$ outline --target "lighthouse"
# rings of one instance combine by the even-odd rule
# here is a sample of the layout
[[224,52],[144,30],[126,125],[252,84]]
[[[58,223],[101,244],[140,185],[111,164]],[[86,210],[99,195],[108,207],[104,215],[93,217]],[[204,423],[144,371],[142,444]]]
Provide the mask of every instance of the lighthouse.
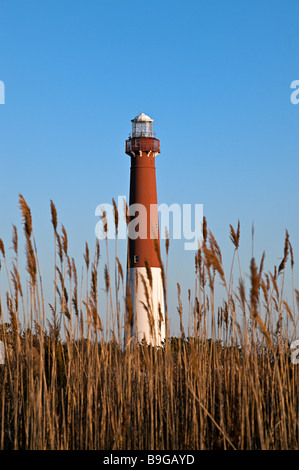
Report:
[[148,344],[160,347],[165,339],[165,304],[161,268],[157,252],[160,248],[155,159],[160,152],[160,141],[156,139],[153,130],[153,119],[143,113],[132,119],[132,133],[126,141],[126,154],[130,156],[131,163],[130,174],[129,214],[130,218],[128,229],[128,239],[127,289],[129,290],[131,311],[130,316],[130,334],[133,340],[140,342],[145,340]]

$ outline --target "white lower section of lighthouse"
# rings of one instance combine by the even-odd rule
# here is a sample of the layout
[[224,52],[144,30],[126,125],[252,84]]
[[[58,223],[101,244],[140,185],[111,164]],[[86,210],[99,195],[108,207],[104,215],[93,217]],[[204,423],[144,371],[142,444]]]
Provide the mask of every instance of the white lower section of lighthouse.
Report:
[[128,273],[129,275],[128,281],[130,289],[133,314],[133,320],[132,331],[133,339],[140,343],[144,338],[149,345],[161,346],[165,338],[165,307],[163,285],[161,271],[159,267],[151,268],[151,283],[148,277],[147,272],[145,267],[139,267],[137,268],[130,268]]

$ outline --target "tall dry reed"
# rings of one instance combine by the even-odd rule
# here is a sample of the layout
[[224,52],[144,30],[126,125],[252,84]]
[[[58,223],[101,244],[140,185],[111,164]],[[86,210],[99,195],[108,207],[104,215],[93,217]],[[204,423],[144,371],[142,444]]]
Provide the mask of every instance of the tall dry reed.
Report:
[[[56,207],[51,200],[51,211],[54,234],[54,293],[52,302],[46,305],[30,209],[22,195],[19,200],[23,220],[27,276],[19,272],[18,230],[13,226],[13,257],[8,261],[4,243],[0,238],[0,251],[8,287],[6,292],[0,289],[0,340],[5,344],[5,364],[0,366],[0,449],[7,449],[252,449],[299,449],[299,366],[291,363],[289,347],[291,339],[287,325],[296,331],[298,316],[299,291],[295,290],[293,277],[294,257],[288,232],[286,236],[282,262],[272,272],[264,273],[264,255],[258,264],[253,255],[250,265],[250,286],[247,294],[239,257],[240,223],[235,230],[231,225],[229,235],[235,249],[227,280],[220,247],[204,220],[202,245],[195,254],[195,288],[188,291],[189,307],[193,333],[187,337],[183,325],[184,316],[181,285],[177,284],[180,336],[167,338],[163,348],[155,348],[129,341],[123,343],[124,332],[129,331],[132,320],[131,298],[126,290],[124,270],[116,254],[113,299],[109,255],[101,273],[99,241],[95,245],[94,258],[86,243],[84,256],[85,268],[79,277],[75,260],[68,254],[68,236],[62,225],[60,234]],[[292,273],[292,306],[284,299],[285,275],[289,255]],[[167,298],[167,263],[172,249],[167,236],[165,270],[158,244],[156,248],[161,266],[166,302]],[[224,298],[218,306],[215,293],[219,281],[224,289]],[[232,276],[235,260],[238,260],[239,279],[235,287]],[[151,284],[151,270],[147,266],[147,279],[140,279],[146,290]],[[151,323],[150,286],[145,307]],[[106,290],[106,301],[100,300],[98,283]],[[118,212],[114,204],[116,231],[118,226]],[[169,311],[166,303],[166,321],[168,332]]]

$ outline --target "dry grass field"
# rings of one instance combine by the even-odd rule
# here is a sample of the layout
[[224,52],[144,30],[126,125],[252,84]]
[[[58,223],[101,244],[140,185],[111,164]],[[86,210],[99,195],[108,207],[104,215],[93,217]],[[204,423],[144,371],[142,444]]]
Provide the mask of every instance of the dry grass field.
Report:
[[[297,326],[299,292],[292,288],[293,300],[290,306],[284,299],[286,268],[293,272],[294,260],[292,246],[287,232],[282,260],[273,272],[264,272],[263,257],[259,262],[252,258],[250,268],[250,288],[246,293],[240,264],[240,276],[237,287],[225,276],[220,247],[204,221],[203,229],[204,243],[195,256],[195,292],[192,307],[195,335],[190,338],[183,329],[181,289],[178,284],[178,312],[181,326],[179,337],[168,337],[163,348],[155,348],[142,344],[122,343],[123,331],[130,326],[130,297],[125,295],[125,269],[116,257],[112,277],[108,261],[103,274],[99,277],[100,246],[97,242],[92,256],[87,244],[85,253],[84,284],[68,251],[68,237],[63,225],[59,234],[56,209],[51,201],[51,207],[55,252],[55,295],[51,304],[46,304],[30,209],[21,194],[19,200],[26,247],[26,274],[19,272],[19,234],[14,226],[12,240],[13,256],[8,257],[8,250],[0,239],[1,267],[0,314],[0,339],[5,345],[5,363],[0,366],[0,449],[119,449],[175,450],[218,449],[299,449],[299,366],[290,362],[290,342],[285,325]],[[234,263],[239,264],[240,225],[235,229],[230,225],[230,237],[234,247]],[[220,280],[226,293],[221,305],[215,303],[215,286]],[[105,286],[106,302],[99,302],[98,282]],[[207,322],[212,324],[212,336],[207,331]],[[161,260],[165,284],[167,275]],[[169,240],[165,240],[168,257]],[[128,313],[126,325],[124,313],[127,308]],[[102,326],[109,323],[109,332]],[[170,314],[166,309],[166,324]],[[4,278],[8,288],[3,290]],[[119,220],[115,211],[115,224]]]

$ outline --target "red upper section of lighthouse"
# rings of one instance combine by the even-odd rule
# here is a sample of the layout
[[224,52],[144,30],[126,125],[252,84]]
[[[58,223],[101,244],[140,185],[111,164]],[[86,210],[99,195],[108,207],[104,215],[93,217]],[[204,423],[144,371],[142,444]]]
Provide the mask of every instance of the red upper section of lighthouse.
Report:
[[154,152],[155,154],[159,154],[160,152],[160,142],[158,139],[149,137],[136,137],[132,138],[132,137],[126,141],[126,153],[131,156],[135,156],[137,154],[141,151],[146,152]]

